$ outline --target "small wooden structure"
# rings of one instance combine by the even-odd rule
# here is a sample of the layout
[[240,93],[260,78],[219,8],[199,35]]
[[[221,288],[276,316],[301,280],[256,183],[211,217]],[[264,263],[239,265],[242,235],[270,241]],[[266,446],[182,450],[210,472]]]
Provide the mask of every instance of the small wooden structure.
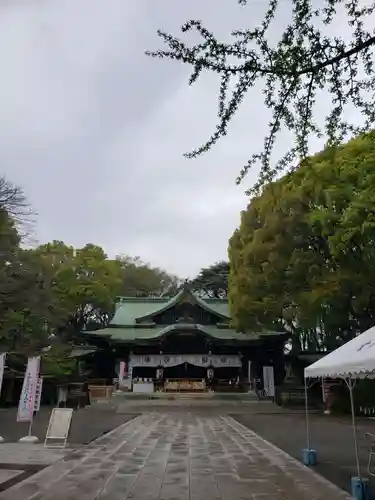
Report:
[[114,385],[89,385],[88,390],[89,388],[89,395],[90,403],[101,400],[110,400],[111,397],[114,389]]

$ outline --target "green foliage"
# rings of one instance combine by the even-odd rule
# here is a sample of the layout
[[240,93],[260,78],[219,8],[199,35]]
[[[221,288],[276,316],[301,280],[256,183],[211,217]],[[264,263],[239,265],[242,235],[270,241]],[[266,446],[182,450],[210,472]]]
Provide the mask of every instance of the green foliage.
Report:
[[110,260],[102,248],[91,243],[77,250],[61,241],[54,241],[29,250],[21,247],[22,236],[19,229],[24,221],[23,217],[29,213],[23,191],[0,176],[0,349],[22,359],[35,354],[42,354],[42,369],[44,374],[60,376],[71,374],[76,362],[68,357],[73,343],[82,343],[81,332],[85,329],[94,329],[106,327],[114,312],[116,295],[145,295],[173,293],[179,283],[178,278],[161,269],[144,264],[139,258],[123,257]]
[[34,252],[48,268],[52,274],[52,300],[59,304],[59,320],[58,331],[65,340],[77,339],[88,322],[96,323],[98,327],[106,326],[113,311],[115,298],[120,292],[122,283],[120,266],[117,261],[109,260],[101,247],[89,244],[81,249],[76,250],[62,242],[56,241],[36,248]]
[[229,263],[225,261],[220,261],[206,268],[202,268],[197,276],[190,283],[193,290],[200,294],[213,298],[223,298],[227,296],[228,292]]
[[246,330],[256,326],[283,328],[290,332],[296,349],[312,349],[333,348],[375,323],[375,213],[373,209],[375,198],[375,133],[368,133],[336,149],[328,148],[303,164],[294,172],[267,186],[261,195],[253,199],[242,215],[240,227],[231,238],[229,248],[231,269],[229,298],[235,327]]
[[[361,409],[367,408],[372,410],[375,406],[375,381],[372,379],[363,379],[361,380],[357,380],[353,390],[354,405],[356,414],[360,415],[364,413]],[[333,386],[333,395],[334,393],[332,409],[334,413],[341,414],[347,414],[351,413],[351,406],[349,390],[345,383],[343,382],[338,386]]]
[[166,272],[166,271],[157,267],[153,267],[145,263],[138,257],[119,256],[117,258],[121,268],[122,283],[121,292],[121,296],[148,296],[152,295],[156,296],[169,295],[173,295],[176,291],[180,283],[179,278]]
[[116,296],[125,294],[134,295],[162,294],[176,289],[179,279],[158,268],[153,268],[137,259],[127,258],[108,259],[103,249],[90,243],[79,249],[75,249],[61,241],[54,241],[33,249],[23,250],[19,247],[20,239],[12,221],[5,213],[0,222],[2,229],[0,236],[0,276],[2,283],[0,294],[0,341],[2,350],[19,352],[25,355],[35,354],[51,344],[52,333],[67,348],[72,342],[78,343],[82,341],[81,332],[86,328],[91,329],[104,328],[113,315]]
[[[292,0],[285,2],[278,0],[268,0],[263,21],[260,25],[232,31],[229,44],[220,40],[197,20],[188,21],[182,27],[182,33],[195,32],[200,38],[196,43],[190,44],[172,35],[159,30],[158,34],[167,49],[146,53],[152,57],[175,60],[191,66],[192,72],[188,84],[193,84],[204,71],[219,74],[220,82],[218,97],[218,124],[215,131],[204,145],[185,155],[189,158],[193,158],[207,151],[222,137],[227,135],[230,122],[240,107],[247,92],[252,89],[262,86],[265,106],[272,113],[268,132],[265,136],[263,150],[253,154],[238,176],[237,183],[241,182],[252,166],[259,163],[261,168],[258,181],[251,192],[256,193],[280,172],[307,157],[309,141],[312,136],[327,137],[329,146],[336,145],[350,134],[356,135],[370,130],[375,124],[375,69],[374,58],[375,36],[371,29],[367,30],[366,25],[374,14],[375,3],[371,0],[366,7],[361,0],[324,0],[315,3],[310,0]],[[272,155],[278,134],[282,130],[288,130],[294,139],[276,164],[272,163]],[[314,117],[317,98],[325,89],[331,98],[331,103],[325,103],[327,112],[323,128]],[[290,10],[290,21],[286,24],[278,42],[272,45],[273,34],[278,32],[277,15],[281,8]],[[353,105],[364,118],[360,125],[349,120]],[[333,23],[345,24],[345,35],[339,37]],[[238,3],[251,10],[253,1],[239,0]],[[251,11],[244,16],[251,22]]]
[[28,251],[21,249],[19,245],[21,240],[14,221],[5,209],[0,209],[0,280],[1,284],[0,293],[0,340],[2,350],[21,352],[25,354],[34,352],[45,345],[48,336],[44,327],[45,321],[53,322],[53,311],[50,300],[51,294],[51,284],[43,273],[40,262],[33,254]]
[[76,365],[76,361],[68,356],[72,350],[63,345],[58,344],[56,345],[52,345],[50,349],[45,353],[43,354],[41,368],[41,374],[45,376],[46,375],[52,376],[58,378],[71,375],[75,372]]

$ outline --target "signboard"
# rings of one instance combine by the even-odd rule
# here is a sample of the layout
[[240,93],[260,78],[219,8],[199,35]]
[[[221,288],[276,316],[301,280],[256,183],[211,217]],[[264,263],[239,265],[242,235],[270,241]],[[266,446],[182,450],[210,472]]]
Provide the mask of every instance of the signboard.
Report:
[[40,410],[41,400],[42,390],[43,382],[43,378],[38,378],[36,385],[35,397],[34,406],[34,412],[38,412]]
[[28,362],[23,383],[18,409],[17,416],[17,422],[32,422],[34,409],[34,404],[37,385],[37,381],[39,376],[40,357],[32,357],[28,358]]
[[73,411],[73,408],[54,408],[52,411],[48,427],[44,445],[46,447],[52,447],[65,448],[70,428]]
[[275,395],[274,373],[274,369],[273,366],[264,366],[263,369],[263,378],[264,392],[266,396],[270,397],[274,397]]
[[1,355],[0,353],[0,395],[1,393],[2,386],[3,380],[3,378],[5,366],[6,353],[2,353]]

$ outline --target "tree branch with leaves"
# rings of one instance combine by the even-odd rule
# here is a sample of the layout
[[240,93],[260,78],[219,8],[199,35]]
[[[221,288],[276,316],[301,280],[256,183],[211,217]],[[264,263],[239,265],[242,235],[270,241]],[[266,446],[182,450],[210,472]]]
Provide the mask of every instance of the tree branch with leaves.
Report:
[[[242,103],[247,92],[260,82],[263,86],[264,103],[272,115],[262,149],[254,153],[242,168],[237,178],[238,185],[254,165],[260,165],[260,173],[257,181],[249,193],[256,193],[280,172],[293,168],[309,155],[309,139],[313,136],[326,137],[328,146],[337,145],[349,135],[356,135],[370,130],[375,124],[375,66],[374,61],[375,31],[366,29],[365,23],[375,11],[375,1],[364,7],[362,0],[348,0],[343,7],[342,0],[324,0],[320,2],[308,0],[290,0],[292,7],[292,18],[275,47],[269,41],[281,0],[268,0],[268,6],[262,24],[254,28],[232,31],[232,42],[223,43],[198,20],[187,21],[182,27],[182,34],[195,31],[201,39],[198,43],[190,45],[171,34],[159,30],[158,35],[167,47],[166,50],[146,51],[147,55],[156,58],[175,60],[191,66],[193,70],[188,84],[194,84],[204,71],[218,74],[220,78],[218,98],[218,123],[215,131],[204,144],[191,152],[184,154],[188,158],[194,158],[211,149],[223,136],[227,135],[229,125]],[[315,119],[316,95],[324,89],[330,93],[332,104],[331,110],[326,114],[324,126],[320,126]],[[293,143],[276,163],[271,162],[278,133],[283,129],[290,131],[294,137]],[[344,8],[351,33],[349,39],[339,36],[329,36],[329,30],[337,18],[339,8]],[[349,106],[353,106],[362,114],[363,120],[360,124],[350,122],[345,116]],[[243,8],[251,8],[252,2],[248,0],[237,0]]]

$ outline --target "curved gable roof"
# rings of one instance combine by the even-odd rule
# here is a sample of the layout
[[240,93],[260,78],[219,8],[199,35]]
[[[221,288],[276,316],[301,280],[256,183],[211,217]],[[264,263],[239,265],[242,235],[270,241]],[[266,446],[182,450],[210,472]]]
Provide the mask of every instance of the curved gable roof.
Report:
[[[140,328],[130,328],[108,327],[104,329],[85,333],[91,336],[106,337],[114,341],[130,343],[134,343],[146,341],[158,340],[168,335],[181,332],[181,329],[188,330],[192,332],[200,333],[211,339],[219,341],[233,342],[233,341],[242,343],[251,342],[258,339],[267,333],[259,333],[255,332],[247,334],[241,333],[229,328],[220,328],[213,326],[194,324],[188,324],[184,325],[180,324],[178,325],[170,325],[162,327]],[[278,335],[276,332],[272,332],[273,335]]]
[[210,304],[191,291],[191,289],[187,286],[183,286],[177,294],[173,297],[158,310],[136,318],[136,322],[141,322],[152,318],[154,315],[159,314],[173,307],[183,300],[184,296],[189,295],[197,305],[209,312],[214,314],[224,319],[230,320],[228,305],[226,311],[222,308]]
[[169,299],[138,298],[122,297],[120,301],[114,316],[109,324],[116,326],[136,325],[136,319],[145,315],[154,314],[161,309],[164,305],[168,303]]
[[190,295],[195,303],[207,311],[227,321],[230,320],[228,301],[221,299],[203,299],[199,297],[186,286],[183,286],[173,298],[156,298],[148,297],[144,298],[134,297],[123,297],[119,299],[116,312],[109,324],[113,326],[133,326],[142,322],[152,321],[152,317],[165,311],[173,307],[183,300],[184,296]]

